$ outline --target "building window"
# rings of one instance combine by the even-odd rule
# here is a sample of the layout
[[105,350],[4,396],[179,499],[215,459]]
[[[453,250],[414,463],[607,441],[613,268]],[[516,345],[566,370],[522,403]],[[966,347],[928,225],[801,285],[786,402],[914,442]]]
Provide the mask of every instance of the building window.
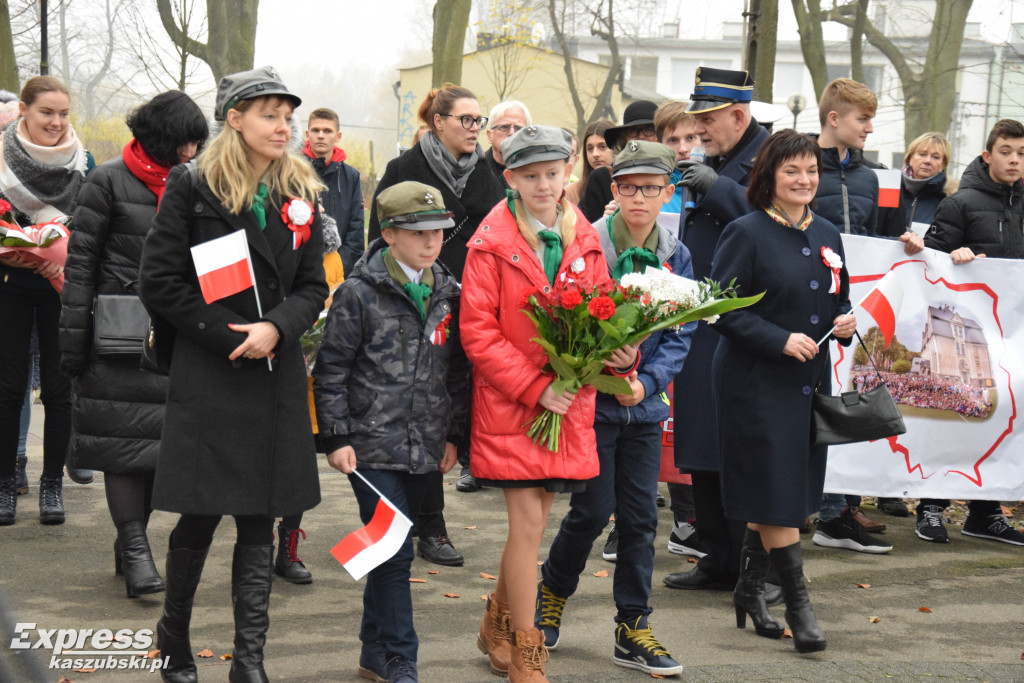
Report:
[[629,79],[634,87],[641,88],[646,90],[655,91],[657,86],[658,57],[641,57],[635,56],[631,58],[631,65],[629,75]]

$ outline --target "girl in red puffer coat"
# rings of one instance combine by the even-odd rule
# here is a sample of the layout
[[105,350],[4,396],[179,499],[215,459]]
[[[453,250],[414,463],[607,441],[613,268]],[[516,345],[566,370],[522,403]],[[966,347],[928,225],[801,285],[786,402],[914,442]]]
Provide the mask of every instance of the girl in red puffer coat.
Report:
[[[466,353],[473,365],[471,472],[481,485],[504,489],[508,513],[508,535],[495,591],[489,598],[478,641],[495,673],[508,674],[510,681],[546,681],[544,637],[533,623],[539,546],[555,493],[582,491],[586,480],[599,474],[594,430],[595,390],[587,385],[577,393],[557,394],[549,387],[555,376],[542,370],[548,360],[542,348],[531,340],[538,334],[534,325],[523,312],[520,299],[525,291],[550,292],[553,283],[567,277],[599,285],[611,282],[597,235],[576,207],[564,199],[563,190],[571,149],[571,135],[558,128],[530,125],[502,143],[506,179],[513,192],[509,200],[494,207],[470,241],[463,280],[460,333]],[[533,442],[523,427],[546,408],[564,416],[557,453]],[[636,348],[623,347],[605,363],[627,374],[637,362]]]

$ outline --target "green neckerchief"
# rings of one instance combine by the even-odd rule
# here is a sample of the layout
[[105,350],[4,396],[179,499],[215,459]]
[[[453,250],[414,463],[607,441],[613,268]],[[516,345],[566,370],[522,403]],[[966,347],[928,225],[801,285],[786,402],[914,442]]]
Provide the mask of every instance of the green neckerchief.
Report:
[[563,256],[563,250],[561,236],[555,231],[545,229],[537,233],[538,237],[544,244],[544,260],[543,265],[546,277],[551,285],[554,285]]
[[265,229],[266,225],[266,213],[265,202],[269,195],[269,190],[267,185],[261,182],[258,187],[257,191],[254,195],[252,200],[251,209],[261,229]]
[[420,312],[421,318],[425,320],[434,282],[432,270],[428,268],[423,270],[420,283],[412,283],[388,247],[381,254],[388,273],[403,289],[410,297]]
[[614,266],[612,276],[617,282],[624,275],[631,272],[644,272],[647,266],[661,269],[661,264],[656,254],[658,246],[658,229],[656,224],[648,235],[643,246],[638,246],[620,213],[617,209],[608,221],[609,234],[618,257]]

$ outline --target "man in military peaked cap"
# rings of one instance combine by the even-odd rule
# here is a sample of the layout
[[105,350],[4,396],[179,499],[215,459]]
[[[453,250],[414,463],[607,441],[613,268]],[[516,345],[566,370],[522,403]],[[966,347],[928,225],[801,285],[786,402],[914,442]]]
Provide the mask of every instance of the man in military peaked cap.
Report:
[[[706,162],[682,161],[678,165],[682,172],[679,183],[696,196],[696,207],[681,216],[680,236],[692,255],[694,277],[699,281],[710,275],[712,258],[723,228],[730,222],[753,210],[745,198],[754,158],[769,134],[750,114],[754,83],[747,72],[703,67],[697,69],[689,111],[697,118],[696,132],[706,150]],[[719,336],[704,322],[700,322],[683,369],[674,382],[675,424],[683,426],[675,432],[675,464],[682,470],[692,474],[697,525],[706,554],[692,571],[669,574],[663,581],[671,588],[690,589],[731,589],[738,580],[741,547],[745,532],[744,521],[725,519],[720,493],[715,416],[711,398],[711,364]],[[773,598],[778,596],[778,587],[772,587]]]

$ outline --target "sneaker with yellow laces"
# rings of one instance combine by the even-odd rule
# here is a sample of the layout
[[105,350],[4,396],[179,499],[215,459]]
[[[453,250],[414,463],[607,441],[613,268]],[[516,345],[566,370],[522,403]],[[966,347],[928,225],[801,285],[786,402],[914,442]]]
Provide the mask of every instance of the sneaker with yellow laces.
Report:
[[682,674],[683,668],[657,640],[648,624],[646,615],[641,615],[631,624],[623,622],[618,624],[615,633],[615,644],[613,660],[616,665],[641,671],[650,675],[665,676]]
[[544,633],[546,650],[554,650],[559,642],[559,634],[562,615],[567,598],[556,595],[541,580],[538,584],[534,619],[535,627]]

